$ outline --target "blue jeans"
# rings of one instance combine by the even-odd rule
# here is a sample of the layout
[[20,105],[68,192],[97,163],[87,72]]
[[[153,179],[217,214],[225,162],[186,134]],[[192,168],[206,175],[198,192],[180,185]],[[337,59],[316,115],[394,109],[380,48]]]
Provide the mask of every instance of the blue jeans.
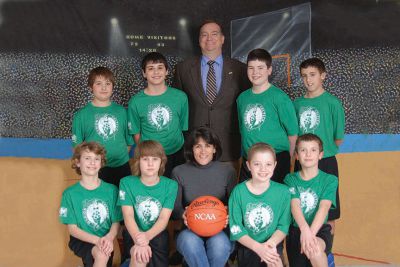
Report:
[[177,240],[177,249],[184,257],[187,264],[191,267],[224,267],[229,258],[230,254],[234,248],[234,242],[230,241],[229,238],[224,231],[222,231],[216,235],[208,238],[204,238],[197,235],[188,229],[185,229],[178,235]]

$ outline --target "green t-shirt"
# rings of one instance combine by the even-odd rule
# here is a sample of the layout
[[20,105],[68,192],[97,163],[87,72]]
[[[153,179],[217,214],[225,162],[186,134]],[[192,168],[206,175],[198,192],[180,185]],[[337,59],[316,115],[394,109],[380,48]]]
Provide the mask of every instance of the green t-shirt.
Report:
[[264,193],[257,195],[251,193],[248,189],[245,181],[235,187],[229,199],[229,220],[231,240],[237,240],[246,235],[259,242],[264,242],[269,239],[276,230],[279,230],[286,234],[288,233],[288,229],[291,222],[290,203],[290,194],[287,186],[271,181],[269,187]]
[[290,146],[288,136],[298,135],[298,126],[295,111],[292,103],[289,97],[280,89],[271,84],[269,89],[259,94],[254,94],[251,88],[240,94],[237,100],[237,104],[240,130],[242,139],[242,149],[245,157],[247,158],[247,151],[252,145],[258,142],[263,142],[269,144],[275,149],[277,153],[284,151],[289,151]]
[[161,143],[167,155],[170,155],[178,151],[184,145],[184,139],[182,131],[188,130],[188,100],[186,94],[180,90],[169,87],[162,95],[152,96],[145,94],[143,90],[139,92],[130,99],[128,106],[128,121],[129,133],[133,135],[140,133],[141,137],[140,141],[149,140],[155,140]]
[[72,143],[74,147],[79,144],[85,141],[87,142],[94,141],[99,143],[105,147],[107,153],[106,156],[107,162],[106,166],[111,167],[118,167],[128,162],[129,158],[127,147],[133,144],[132,136],[128,133],[126,109],[123,107],[113,102],[107,107],[96,107],[91,102],[75,113],[72,125]]
[[320,137],[323,142],[324,154],[324,158],[333,156],[337,154],[338,150],[335,140],[339,140],[344,138],[345,117],[344,110],[340,101],[338,98],[325,91],[324,93],[317,97],[313,98],[305,98],[304,96],[296,99],[294,103],[295,108],[299,124],[299,135],[302,135],[306,133],[313,133]]
[[[289,186],[289,190],[291,194],[291,199],[300,199],[301,207],[304,216],[308,224],[311,225],[317,212],[319,208],[319,204],[321,200],[328,200],[332,202],[331,208],[336,207],[336,192],[338,185],[338,180],[336,176],[328,174],[320,170],[319,171],[318,175],[310,180],[306,181],[302,179],[299,172],[289,174],[284,178],[284,183]],[[296,222],[293,218],[293,225],[298,227]],[[324,221],[324,223],[327,222],[328,214]]]
[[150,229],[154,225],[158,218],[162,209],[164,208],[173,210],[178,188],[177,182],[160,175],[160,182],[152,186],[147,186],[143,184],[138,176],[127,176],[121,180],[120,185],[118,205],[123,206],[132,206],[134,210],[134,218],[140,230],[144,232]]
[[62,224],[77,225],[78,228],[88,233],[101,237],[105,236],[110,230],[112,224],[123,220],[121,208],[117,206],[118,195],[118,191],[117,187],[111,184],[101,181],[100,185],[95,189],[89,190],[83,187],[79,182],[69,187],[63,192],[60,209],[59,210],[59,218]]

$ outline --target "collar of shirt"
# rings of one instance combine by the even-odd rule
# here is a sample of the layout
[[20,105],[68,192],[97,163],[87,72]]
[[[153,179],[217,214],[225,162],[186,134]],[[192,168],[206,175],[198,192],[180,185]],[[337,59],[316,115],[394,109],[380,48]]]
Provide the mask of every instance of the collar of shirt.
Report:
[[[217,93],[219,93],[220,88],[222,80],[223,56],[222,58],[222,54],[215,59],[214,68],[214,70],[216,75],[217,89]],[[202,82],[204,93],[206,93],[207,76],[209,68],[209,66],[207,63],[210,59],[202,54],[201,61],[201,72]]]

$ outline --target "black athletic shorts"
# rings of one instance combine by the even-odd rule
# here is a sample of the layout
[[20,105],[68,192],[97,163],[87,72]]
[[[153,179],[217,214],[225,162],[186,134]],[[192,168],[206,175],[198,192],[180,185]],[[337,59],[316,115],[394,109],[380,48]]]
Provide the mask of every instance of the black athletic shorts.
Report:
[[131,176],[131,169],[128,161],[124,164],[120,166],[116,167],[104,167],[100,169],[99,174],[99,178],[108,183],[109,183],[113,184],[119,188],[119,184],[121,179],[127,176]]
[[177,166],[185,163],[183,148],[183,146],[181,149],[174,153],[169,155],[167,155],[167,161],[165,166],[165,170],[163,176],[168,177],[166,178],[171,178],[171,174],[173,169]]
[[[286,249],[290,267],[291,266],[302,267],[311,267],[311,264],[305,254],[301,254],[300,234],[301,234],[299,227],[290,226],[288,235],[286,238]],[[324,224],[318,232],[317,237],[321,238],[325,243],[326,247],[325,252],[327,256],[331,251],[332,247],[333,238],[331,234],[331,226],[328,224]]]
[[[82,259],[84,266],[85,267],[92,267],[94,263],[94,259],[92,255],[92,248],[96,245],[86,242],[85,242],[72,236],[70,236],[69,247],[74,253],[74,254]],[[112,267],[113,256],[113,252],[107,264],[107,267]]]
[[[238,262],[238,267],[267,267],[267,265],[265,262],[261,262],[261,258],[253,251],[237,242],[238,250],[237,258]],[[277,251],[281,257],[282,260],[283,248],[283,242],[281,242],[281,243],[277,245]]]
[[150,261],[147,265],[147,267],[168,267],[169,265],[168,259],[169,251],[169,243],[168,234],[167,230],[164,230],[151,240],[150,240],[149,244],[151,248],[152,254],[152,258],[151,256]]

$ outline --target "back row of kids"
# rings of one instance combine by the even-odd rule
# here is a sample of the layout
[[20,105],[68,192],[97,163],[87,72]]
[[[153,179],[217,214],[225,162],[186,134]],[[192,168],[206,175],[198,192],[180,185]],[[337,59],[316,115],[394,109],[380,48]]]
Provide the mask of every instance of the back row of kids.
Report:
[[182,148],[184,142],[183,131],[188,131],[188,102],[186,94],[182,91],[166,86],[165,81],[168,71],[168,65],[164,56],[155,52],[146,55],[142,62],[142,73],[147,82],[147,87],[133,96],[129,102],[127,113],[124,107],[111,101],[115,79],[114,75],[108,68],[98,67],[90,71],[88,79],[88,84],[93,94],[93,100],[77,112],[73,117],[72,130],[72,137],[73,147],[85,141],[95,141],[104,146],[106,150],[107,165],[100,170],[100,179],[118,186],[120,179],[131,174],[128,160],[130,147],[134,142],[138,143],[145,140],[156,140],[162,144],[168,157],[168,162],[166,168],[166,175],[169,176],[173,167],[184,162]]
[[[85,141],[95,141],[103,145],[107,152],[107,166],[100,169],[99,176],[102,180],[118,185],[121,178],[131,174],[128,159],[129,146],[133,144],[132,135],[137,143],[146,140],[158,140],[165,150],[168,157],[165,175],[169,177],[173,167],[183,163],[182,147],[184,142],[182,131],[186,131],[188,126],[188,103],[186,95],[182,91],[166,86],[165,79],[168,72],[167,60],[160,53],[150,53],[143,58],[142,67],[143,74],[147,82],[147,87],[132,97],[129,103],[127,116],[125,109],[110,100],[115,79],[111,71],[102,67],[93,69],[89,75],[89,86],[93,93],[93,100],[75,114],[73,121],[73,142],[75,146]],[[248,77],[254,86],[242,93],[237,100],[240,130],[242,137],[243,164],[240,175],[240,182],[250,177],[251,171],[245,163],[248,159],[247,150],[255,143],[262,142],[270,144],[277,152],[277,166],[273,180],[282,182],[285,175],[289,173],[291,156],[293,156],[294,146],[297,136],[310,132],[317,134],[324,142],[324,158],[320,162],[320,169],[338,176],[336,156],[338,146],[343,138],[344,128],[344,112],[339,100],[324,90],[322,84],[326,74],[324,65],[321,60],[315,58],[304,61],[301,65],[300,69],[307,91],[305,96],[295,100],[294,107],[286,94],[278,88],[270,84],[268,79],[272,71],[270,54],[262,49],[255,49],[248,54]],[[333,220],[339,217],[338,211],[329,218]],[[297,162],[296,167],[298,171],[302,166]],[[298,121],[300,126],[298,131]]]

